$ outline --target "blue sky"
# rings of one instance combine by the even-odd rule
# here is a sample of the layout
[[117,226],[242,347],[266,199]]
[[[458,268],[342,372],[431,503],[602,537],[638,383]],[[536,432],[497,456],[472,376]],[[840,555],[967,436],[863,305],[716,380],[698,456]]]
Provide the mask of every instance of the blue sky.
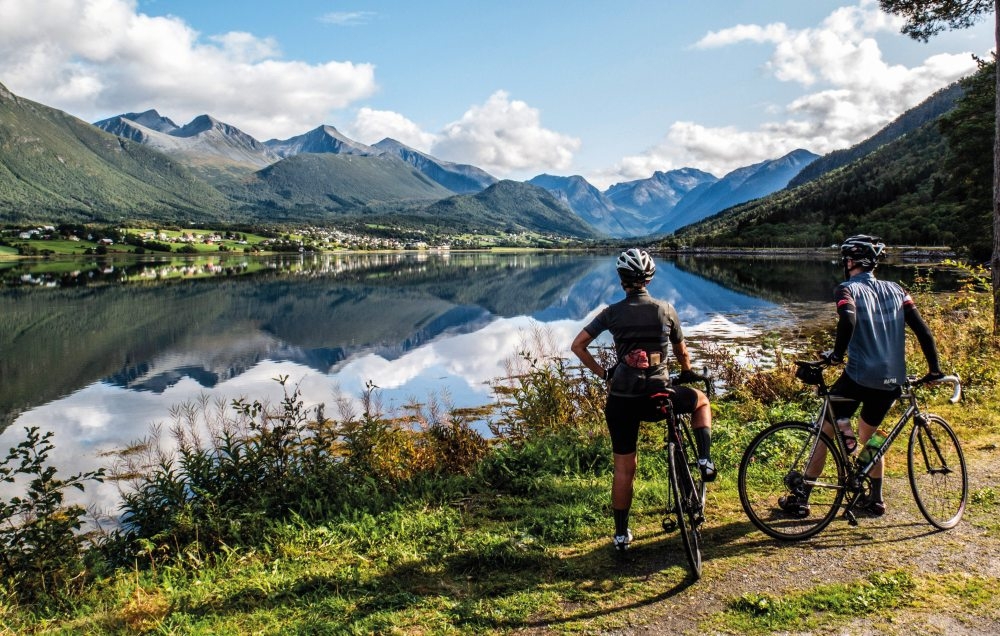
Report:
[[186,0],[0,0],[0,82],[18,95],[62,109],[87,121],[154,107],[180,125],[205,112],[260,139],[287,138],[328,123],[359,142],[372,143],[388,136],[443,159],[477,165],[502,178],[526,179],[541,173],[583,176],[602,189],[616,182],[648,177],[655,171],[694,166],[717,175],[803,147],[820,154],[857,143],[932,93],[975,68],[970,54],[986,55],[993,45],[992,20],[921,43],[899,34],[899,20],[881,13],[875,0],[708,0],[700,2],[561,0],[424,0],[263,2],[251,0],[233,3]]

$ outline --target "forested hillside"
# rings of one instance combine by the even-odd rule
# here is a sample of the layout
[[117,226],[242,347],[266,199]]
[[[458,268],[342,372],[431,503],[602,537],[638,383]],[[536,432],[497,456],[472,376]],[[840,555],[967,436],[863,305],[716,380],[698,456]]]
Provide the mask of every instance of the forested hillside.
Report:
[[878,234],[891,244],[948,245],[980,261],[988,258],[992,246],[991,217],[992,155],[995,87],[993,83],[994,63],[982,63],[980,71],[962,82],[966,92],[958,101],[955,109],[886,144],[852,162],[805,183],[729,209],[676,232],[675,241],[696,246],[821,246],[841,240],[846,235],[859,232]]
[[303,153],[288,158],[258,171],[242,184],[223,188],[249,217],[268,216],[267,220],[293,221],[329,219],[331,215],[358,214],[366,205],[387,201],[433,201],[449,196],[451,192],[428,178],[400,159],[326,153]]
[[564,204],[543,188],[525,183],[508,180],[502,180],[478,194],[454,196],[432,204],[421,213],[429,222],[449,225],[463,231],[474,230],[485,226],[511,233],[518,233],[527,231],[580,238],[597,238],[598,233]]
[[0,222],[119,222],[124,219],[155,219],[161,221],[215,221],[229,218],[229,202],[216,190],[167,157],[138,143],[114,136],[61,111],[15,96],[0,85]]

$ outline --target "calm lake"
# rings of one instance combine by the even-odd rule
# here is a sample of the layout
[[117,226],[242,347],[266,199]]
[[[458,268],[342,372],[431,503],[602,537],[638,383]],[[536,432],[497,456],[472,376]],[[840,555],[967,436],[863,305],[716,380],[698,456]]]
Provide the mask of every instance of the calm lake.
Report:
[[[299,387],[306,404],[333,404],[339,395],[358,401],[369,381],[375,384],[387,410],[432,396],[457,408],[493,402],[489,382],[504,375],[505,365],[539,329],[567,356],[572,338],[600,307],[622,297],[614,267],[615,255],[565,252],[510,253],[444,252],[428,253],[333,254],[255,258],[237,255],[191,259],[0,262],[0,450],[23,441],[24,427],[35,426],[55,432],[52,461],[64,475],[103,466],[99,453],[144,437],[155,423],[171,424],[170,408],[206,396],[228,402],[236,398],[279,400],[283,391],[274,378],[284,376]],[[717,342],[750,348],[767,331],[813,317],[835,322],[830,292],[842,276],[839,264],[831,256],[781,257],[663,256],[650,289],[655,296],[669,300],[677,307],[698,366],[698,343]],[[110,506],[117,498],[112,485],[88,486],[88,503]],[[884,267],[880,277],[907,282],[913,268]]]

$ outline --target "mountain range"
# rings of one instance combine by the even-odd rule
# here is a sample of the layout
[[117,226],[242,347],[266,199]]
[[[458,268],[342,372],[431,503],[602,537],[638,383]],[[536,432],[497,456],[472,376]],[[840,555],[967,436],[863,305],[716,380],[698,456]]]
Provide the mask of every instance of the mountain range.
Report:
[[[204,114],[181,126],[154,110],[123,114],[89,124],[55,109],[15,96],[0,84],[0,220],[10,223],[144,220],[164,222],[331,223],[372,219],[408,227],[459,227],[472,231],[504,229],[509,232],[531,231],[580,238],[652,237],[671,233],[737,205],[781,191],[815,165],[824,165],[818,175],[841,165],[801,148],[778,158],[740,168],[720,177],[692,167],[656,173],[645,179],[619,183],[602,192],[580,176],[539,175],[525,182],[501,181],[478,167],[441,160],[388,138],[370,146],[350,139],[331,125],[323,125],[290,139],[259,141],[236,127]],[[907,123],[896,121],[897,130],[885,130],[873,146],[904,133]]]
[[714,246],[787,247],[827,245],[859,232],[881,236],[889,245],[944,245],[973,261],[987,261],[992,251],[992,133],[995,122],[994,65],[985,66],[955,87],[943,89],[854,147],[812,161],[787,187],[760,198],[746,201],[680,229],[669,239],[672,243],[701,247]]

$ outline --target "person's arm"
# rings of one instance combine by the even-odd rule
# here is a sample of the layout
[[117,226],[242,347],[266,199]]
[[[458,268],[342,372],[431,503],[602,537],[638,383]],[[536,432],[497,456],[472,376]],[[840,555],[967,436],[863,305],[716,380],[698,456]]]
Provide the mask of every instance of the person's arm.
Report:
[[603,368],[589,351],[588,346],[595,339],[585,330],[581,330],[574,340],[571,346],[571,350],[589,370],[602,379],[606,379],[606,369]]
[[682,372],[691,372],[691,361],[689,353],[684,340],[681,340],[676,343],[672,343],[672,350],[678,362]]
[[837,305],[838,320],[834,347],[828,359],[832,362],[842,362],[846,353],[856,327],[856,308],[853,297],[845,287],[839,287],[836,293],[835,298]]
[[930,374],[935,375],[943,375],[940,370],[938,353],[935,340],[929,328],[922,318],[914,304],[910,301],[904,305],[904,318],[906,323],[916,335],[919,344],[928,364]]

